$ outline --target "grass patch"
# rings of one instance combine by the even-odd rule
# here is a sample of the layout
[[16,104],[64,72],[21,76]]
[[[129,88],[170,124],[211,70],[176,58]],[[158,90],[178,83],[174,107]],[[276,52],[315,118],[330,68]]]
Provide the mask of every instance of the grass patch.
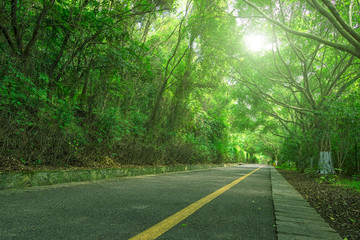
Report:
[[333,185],[340,186],[347,188],[350,188],[355,190],[359,192],[360,192],[360,181],[353,180],[347,179],[343,179],[338,181]]
[[276,169],[282,169],[286,170],[297,171],[297,170],[295,166],[282,165],[280,166],[275,166]]

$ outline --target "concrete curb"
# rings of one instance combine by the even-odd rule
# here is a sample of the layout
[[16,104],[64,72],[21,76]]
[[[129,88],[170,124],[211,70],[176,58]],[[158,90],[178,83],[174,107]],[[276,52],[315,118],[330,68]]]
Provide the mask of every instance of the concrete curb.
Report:
[[230,166],[236,164],[208,164],[206,165],[183,165],[179,166],[139,167],[108,169],[77,170],[63,170],[51,171],[8,173],[0,173],[0,190],[8,189],[21,188],[35,186],[40,186],[57,184],[74,182],[104,180],[123,177],[145,175],[157,174],[181,171],[188,171],[205,169]]
[[335,240],[342,239],[338,233],[332,228],[329,225],[289,183],[282,176],[275,168],[271,167],[270,170],[271,174],[272,192],[278,236],[278,240],[293,240],[297,239],[301,240],[312,239],[318,239]]

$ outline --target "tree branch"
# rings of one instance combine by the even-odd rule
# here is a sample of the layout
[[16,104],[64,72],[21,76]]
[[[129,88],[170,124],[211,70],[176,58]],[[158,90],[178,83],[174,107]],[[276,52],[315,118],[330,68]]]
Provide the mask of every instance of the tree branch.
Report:
[[352,56],[348,61],[347,63],[340,71],[332,82],[328,88],[327,90],[326,88],[325,96],[329,95],[333,89],[335,85],[339,80],[341,77],[352,64],[354,57]]
[[13,31],[17,45],[17,51],[20,52],[23,50],[22,47],[22,38],[19,31],[17,19],[17,0],[12,0],[11,3],[11,20]]
[[0,26],[0,30],[2,31],[5,38],[13,52],[15,52],[15,48],[13,43],[8,33],[5,28],[1,25]]
[[23,57],[24,62],[25,62],[37,39],[37,38],[40,28],[42,22],[45,17],[50,9],[51,9],[55,2],[55,0],[51,0],[48,6],[44,6],[38,18],[32,35],[31,39],[28,44],[24,52]]
[[[338,22],[342,27],[344,29],[345,29],[347,33],[348,33],[357,41],[357,45],[359,46],[360,40],[360,36],[350,25],[346,23],[332,3],[328,0],[321,0],[327,7],[330,11],[332,14],[332,15]],[[353,20],[349,21],[352,22],[352,21]],[[357,47],[358,49],[360,48],[358,47]],[[351,15],[350,18],[351,20]],[[329,20],[331,21],[330,18]],[[352,7],[351,5],[350,7]]]
[[[360,38],[355,31],[354,31],[346,24],[332,4],[326,0],[320,0],[328,7],[332,14],[329,13],[318,1],[319,0],[312,0],[313,3],[316,10],[317,10],[330,21],[333,26],[338,30],[340,34],[352,44],[356,49],[360,50],[360,45],[359,40],[355,39]],[[339,16],[335,16],[334,13],[338,15]],[[355,37],[354,37],[353,33],[355,33]]]
[[288,104],[283,102],[276,99],[270,95],[266,93],[257,85],[248,81],[244,80],[238,80],[244,83],[247,88],[251,91],[254,91],[248,86],[251,85],[258,89],[258,92],[255,92],[255,93],[268,100],[281,106],[298,111],[304,113],[312,113],[312,111],[311,110],[298,107],[294,106]]
[[273,19],[266,14],[254,4],[250,2],[247,0],[242,0],[246,3],[251,7],[261,14],[265,19],[281,28],[287,32],[302,37],[308,38],[319,42],[337,49],[343,51],[347,52],[358,58],[360,58],[360,50],[355,48],[348,47],[347,45],[340,44],[332,42],[316,35],[311,34],[303,32],[300,32],[290,28],[289,27],[274,19]]

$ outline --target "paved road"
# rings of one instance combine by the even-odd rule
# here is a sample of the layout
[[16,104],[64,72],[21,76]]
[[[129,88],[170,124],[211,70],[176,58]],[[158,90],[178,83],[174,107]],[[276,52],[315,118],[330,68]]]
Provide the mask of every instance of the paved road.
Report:
[[[23,190],[12,190],[0,191],[0,239],[128,239],[140,233],[190,205],[195,202],[258,168],[260,165],[244,165],[240,166],[198,171],[118,179],[113,181],[63,185],[59,186],[35,187]],[[265,166],[240,182],[204,206],[162,235],[157,239],[276,239],[274,210],[271,195],[271,188],[269,167]]]

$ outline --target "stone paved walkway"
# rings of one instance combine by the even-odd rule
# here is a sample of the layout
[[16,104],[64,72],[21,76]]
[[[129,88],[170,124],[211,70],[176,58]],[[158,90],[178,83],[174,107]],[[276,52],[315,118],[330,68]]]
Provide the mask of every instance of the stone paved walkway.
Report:
[[270,169],[271,173],[272,191],[275,213],[278,236],[278,240],[307,240],[324,239],[329,240],[342,239],[338,233],[332,228],[329,225],[289,183],[283,178],[281,174],[277,172],[275,168]]

